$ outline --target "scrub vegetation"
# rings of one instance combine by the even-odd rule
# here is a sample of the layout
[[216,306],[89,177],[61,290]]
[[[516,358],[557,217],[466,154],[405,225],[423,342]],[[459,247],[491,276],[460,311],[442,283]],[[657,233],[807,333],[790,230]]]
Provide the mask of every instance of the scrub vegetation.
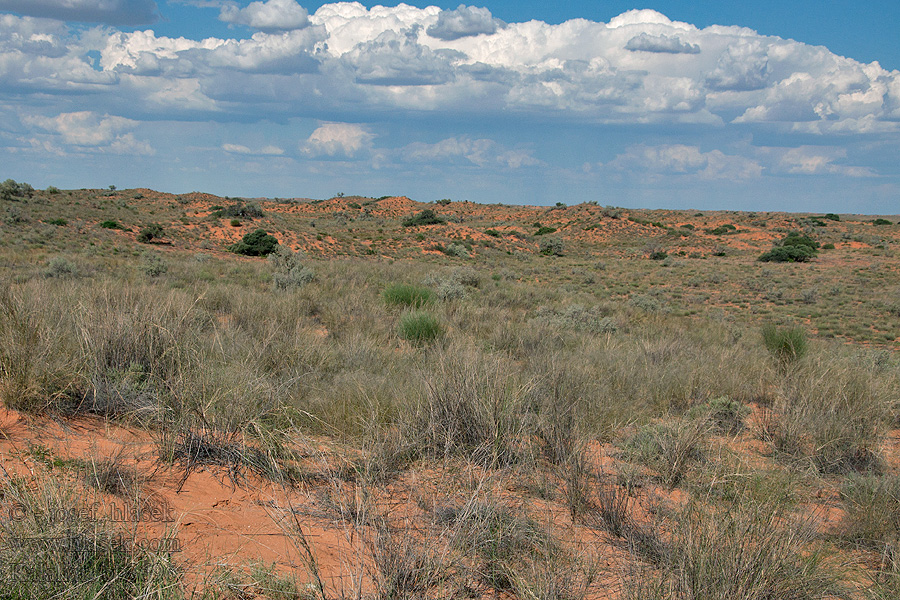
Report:
[[[0,483],[0,596],[98,598],[607,598],[780,600],[896,598],[900,590],[898,495],[900,470],[899,233],[863,217],[627,210],[588,204],[547,208],[416,202],[400,197],[276,201],[161,194],[148,190],[36,190],[11,182],[0,200],[0,213],[19,216],[0,233],[0,402],[21,421],[1,421],[3,473]],[[163,496],[179,503],[203,474],[213,474],[235,490],[230,503],[268,485],[284,495],[262,501],[292,558],[262,564],[237,552],[199,571],[170,548],[142,546],[143,529],[79,509],[94,502],[145,504]],[[55,446],[37,433],[57,422],[124,428],[153,447],[150,457]],[[761,251],[809,248],[805,261],[761,262]],[[236,215],[254,223],[249,234],[229,224]],[[175,525],[154,539],[185,538]]]

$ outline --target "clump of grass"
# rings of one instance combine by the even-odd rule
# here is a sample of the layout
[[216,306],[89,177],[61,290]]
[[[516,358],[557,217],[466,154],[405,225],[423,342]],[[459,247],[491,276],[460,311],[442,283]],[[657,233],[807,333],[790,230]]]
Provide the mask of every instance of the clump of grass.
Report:
[[879,476],[870,474],[848,476],[840,492],[847,511],[840,536],[845,542],[873,551],[879,555],[881,563],[877,582],[893,586],[900,591],[900,477],[894,474]]
[[626,456],[643,464],[656,471],[660,480],[665,484],[671,487],[678,485],[686,475],[693,463],[703,459],[706,439],[710,427],[705,419],[693,420],[679,420],[649,424],[640,428],[637,433],[626,440],[624,448]]
[[399,306],[415,308],[419,308],[431,302],[433,296],[431,291],[427,288],[410,284],[392,284],[385,289],[382,293],[382,297],[385,303],[390,306]]
[[704,404],[696,406],[689,411],[688,416],[707,418],[715,432],[725,435],[736,435],[745,429],[744,417],[749,413],[750,409],[741,403],[726,396],[711,399]]
[[436,514],[438,521],[455,529],[453,544],[468,556],[477,558],[479,563],[476,569],[483,582],[498,590],[513,591],[515,587],[516,573],[524,566],[533,561],[546,561],[561,551],[549,534],[535,522],[520,512],[512,509],[495,499],[484,499],[475,495],[461,506],[446,506]]
[[431,313],[423,311],[409,311],[400,316],[399,329],[400,337],[418,346],[426,345],[436,340],[444,334],[444,328],[440,321]]
[[689,600],[726,598],[733,600],[789,599],[812,600],[841,594],[838,575],[826,566],[824,549],[814,542],[814,528],[807,522],[798,522],[777,505],[746,505],[740,503],[714,510],[691,505],[675,520],[669,555],[655,574],[645,570],[626,581],[626,598],[654,600]]
[[119,496],[125,498],[137,498],[141,487],[140,479],[135,468],[126,466],[124,462],[124,452],[120,449],[117,453],[105,458],[92,457],[90,461],[85,467],[83,476],[86,484],[104,493]]
[[806,355],[808,348],[808,344],[805,331],[800,327],[779,328],[775,324],[767,323],[762,327],[762,335],[764,344],[768,351],[778,360],[780,365],[786,368],[798,361]]
[[16,505],[20,518],[3,522],[0,538],[0,595],[4,598],[89,598],[95,600],[147,597],[176,600],[183,597],[179,573],[171,560],[169,549],[177,549],[177,540],[167,537],[151,540],[142,540],[127,536],[105,521],[92,518],[93,512],[79,500],[74,490],[61,480],[49,477],[34,485],[25,484],[21,479],[8,479],[1,488],[4,501]]

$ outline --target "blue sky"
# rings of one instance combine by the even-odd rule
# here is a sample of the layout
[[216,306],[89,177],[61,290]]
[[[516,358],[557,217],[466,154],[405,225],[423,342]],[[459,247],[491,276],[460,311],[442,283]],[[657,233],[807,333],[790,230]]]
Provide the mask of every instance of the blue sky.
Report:
[[264,0],[0,0],[0,180],[9,177],[40,187],[150,187],[170,192],[205,191],[229,196],[326,197],[339,193],[535,204],[590,201],[618,206],[897,214],[900,207],[900,44],[895,43],[900,5],[896,2],[747,1],[742,3],[654,1],[489,2],[473,5],[445,2],[392,5]]

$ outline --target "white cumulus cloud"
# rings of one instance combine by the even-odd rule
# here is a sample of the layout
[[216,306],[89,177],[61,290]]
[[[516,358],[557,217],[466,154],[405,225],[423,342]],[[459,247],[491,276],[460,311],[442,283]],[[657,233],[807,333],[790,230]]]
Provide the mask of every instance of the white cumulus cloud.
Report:
[[456,10],[444,10],[439,14],[437,22],[427,28],[427,34],[432,37],[446,41],[456,40],[464,37],[495,33],[504,23],[498,19],[494,18],[488,9],[471,6],[460,5]]
[[401,156],[404,161],[411,162],[445,162],[449,163],[464,161],[480,167],[500,167],[516,169],[526,166],[535,166],[541,163],[527,151],[507,149],[493,140],[487,139],[474,139],[465,136],[448,138],[433,144],[417,142],[408,145],[401,150]]
[[22,121],[46,131],[59,136],[64,144],[90,150],[94,149],[122,154],[153,154],[154,150],[148,143],[136,139],[131,131],[138,123],[123,117],[107,115],[99,115],[90,111],[80,111],[68,113],[62,113],[53,118],[39,115],[24,116]]
[[645,174],[650,176],[671,175],[689,175],[708,180],[722,179],[739,180],[755,178],[762,174],[763,166],[756,160],[738,155],[730,155],[717,150],[703,152],[699,147],[680,144],[654,146],[638,145],[630,147],[627,151],[605,165],[608,168],[638,176]]
[[238,144],[226,143],[221,146],[227,152],[233,154],[255,155],[268,156],[278,156],[284,154],[284,150],[274,145],[267,145],[258,149],[252,149],[247,146]]
[[325,156],[334,157],[353,157],[363,152],[371,149],[373,140],[375,136],[360,125],[347,123],[324,123],[317,128],[301,146],[301,150],[307,155],[315,157]]
[[281,31],[301,29],[309,25],[309,12],[294,0],[267,0],[265,1],[255,1],[244,8],[240,8],[235,4],[228,4],[222,7],[219,18],[225,22],[238,25],[243,25],[262,31]]

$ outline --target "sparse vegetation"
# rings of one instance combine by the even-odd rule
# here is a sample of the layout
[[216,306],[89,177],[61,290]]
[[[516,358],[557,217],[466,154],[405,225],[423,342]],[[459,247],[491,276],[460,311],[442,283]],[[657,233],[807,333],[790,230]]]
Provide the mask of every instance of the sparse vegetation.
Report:
[[[730,212],[627,211],[586,203],[568,209],[430,205],[447,215],[446,225],[428,229],[402,224],[427,206],[409,199],[258,202],[258,216],[208,217],[245,201],[143,191],[145,198],[94,188],[12,198],[16,227],[0,228],[0,397],[9,412],[0,424],[4,471],[0,499],[0,597],[78,597],[229,598],[486,597],[580,599],[615,595],[633,599],[896,598],[899,592],[896,433],[899,405],[895,228],[872,229],[871,221]],[[178,509],[177,525],[104,521],[84,506],[157,507],[163,499]],[[808,268],[757,262],[776,236],[781,249],[837,246]],[[255,237],[236,243],[269,250],[263,262],[220,252],[237,235],[229,219],[254,220]],[[102,224],[144,223],[164,223],[166,247],[147,246]],[[147,551],[137,543],[148,533],[198,544],[188,554]],[[47,545],[26,548],[15,540],[64,537],[85,550],[83,561]],[[204,562],[204,543],[212,534],[227,559]],[[274,560],[261,564],[244,549],[262,539]],[[705,234],[727,220],[740,236]],[[551,216],[556,232],[534,238],[533,233]],[[34,510],[19,521],[6,518],[19,504]],[[655,251],[666,255],[659,264],[645,259]]]

